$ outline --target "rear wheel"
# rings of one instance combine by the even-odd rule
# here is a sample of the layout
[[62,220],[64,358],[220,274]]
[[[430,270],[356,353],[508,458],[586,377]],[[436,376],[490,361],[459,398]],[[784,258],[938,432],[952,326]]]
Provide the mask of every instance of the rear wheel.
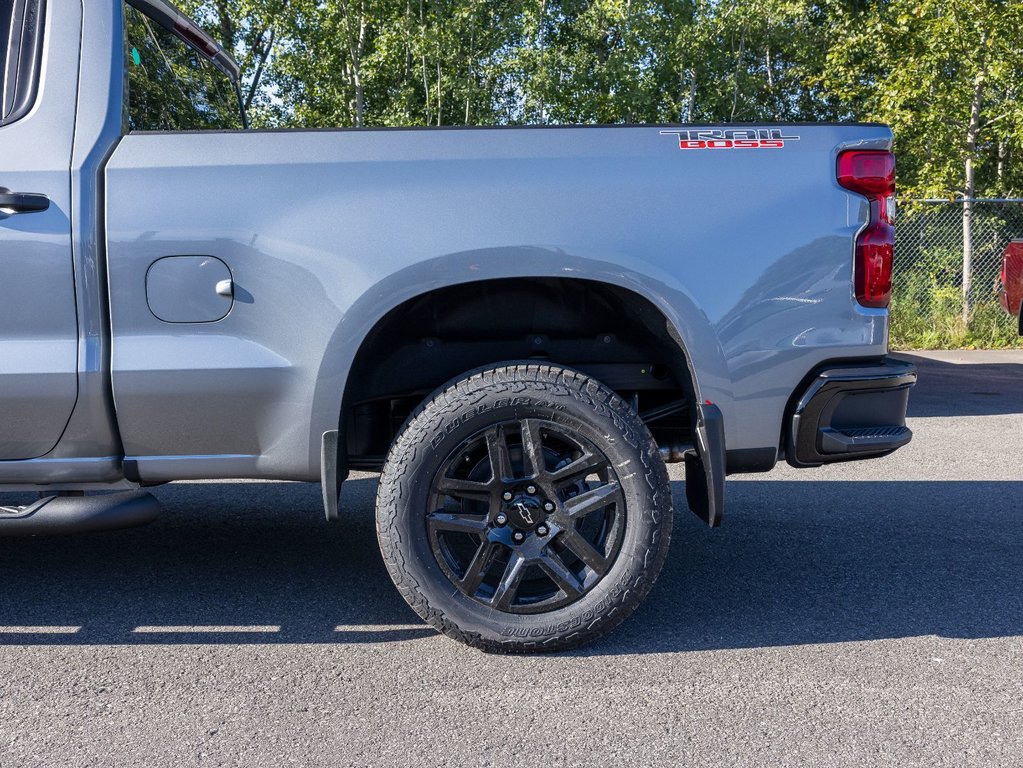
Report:
[[610,630],[632,612],[651,587],[664,562],[671,529],[671,496],[667,473],[650,434],[633,410],[612,391],[582,374],[546,365],[517,365],[475,372],[431,398],[413,414],[391,449],[381,476],[377,502],[377,524],[382,553],[392,578],[413,609],[441,632],[489,652],[522,652],[565,649],[588,642]]

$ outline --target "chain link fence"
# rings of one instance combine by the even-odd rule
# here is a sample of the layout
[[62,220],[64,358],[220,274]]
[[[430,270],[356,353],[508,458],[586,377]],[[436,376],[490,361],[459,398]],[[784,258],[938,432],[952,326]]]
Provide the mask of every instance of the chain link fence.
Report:
[[899,200],[896,222],[892,311],[892,343],[898,347],[987,346],[995,347],[1019,344],[1018,323],[1001,310],[998,298],[1003,251],[1010,240],[1023,238],[1023,199],[947,200],[904,200]]

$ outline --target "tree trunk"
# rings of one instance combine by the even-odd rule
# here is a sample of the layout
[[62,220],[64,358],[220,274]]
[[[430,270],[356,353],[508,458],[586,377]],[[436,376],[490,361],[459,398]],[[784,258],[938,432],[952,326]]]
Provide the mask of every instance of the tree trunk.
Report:
[[[632,48],[631,43],[632,0],[627,0],[626,5],[626,14],[625,27],[623,33],[623,41],[624,53],[626,61],[631,66],[632,62],[631,55]],[[634,99],[631,87],[628,96],[628,101],[626,107],[625,121],[629,124],[634,123],[634,116],[633,109]],[[614,100],[614,90],[612,85],[608,94],[610,100]]]
[[364,88],[361,78],[361,74],[359,70],[355,70],[354,76],[355,84],[355,108],[356,114],[355,125],[360,128],[364,126]]
[[963,253],[962,271],[963,269],[962,290],[963,303],[962,314],[963,325],[968,327],[972,314],[972,257],[973,253],[972,226],[973,207],[972,192],[974,176],[973,161],[971,157],[966,159],[966,193],[967,197],[963,204],[962,221]]
[[684,122],[690,123],[694,121],[694,117],[695,103],[697,91],[697,72],[695,66],[691,71],[689,90],[686,106],[686,114]]
[[973,247],[972,226],[975,191],[975,175],[974,160],[981,123],[981,105],[983,78],[979,74],[974,81],[974,91],[971,106],[970,122],[967,131],[967,156],[965,162],[965,182],[964,186],[965,198],[962,216],[963,250],[963,271],[962,288],[963,304],[962,319],[965,327],[971,322],[973,306],[972,299],[972,269]]
[[474,58],[476,13],[474,5],[470,4],[470,23],[469,46],[467,61],[466,90],[465,93],[465,112],[464,125],[470,125],[470,114],[471,96],[473,85],[473,72]]
[[737,105],[739,86],[739,74],[745,49],[745,26],[743,26],[740,37],[740,41],[735,70],[733,74],[733,96],[729,122],[734,122]]
[[541,0],[537,31],[534,41],[534,46],[538,45],[540,58],[539,62],[540,78],[540,97],[538,123],[546,125],[546,89],[547,85],[546,74],[546,50],[547,44],[546,31],[544,26],[547,4],[547,0]]
[[422,81],[425,98],[425,124],[429,126],[432,122],[431,91],[427,71],[426,40],[426,24],[423,0],[419,0],[419,20],[421,40],[421,65]]
[[360,3],[358,9],[358,32],[353,27],[352,9],[350,3],[345,0],[341,0],[341,7],[344,14],[345,28],[348,44],[351,70],[350,79],[354,92],[355,126],[361,128],[364,124],[364,90],[361,67],[361,61],[365,46],[366,30],[367,24],[364,5]]
[[244,100],[245,111],[249,110],[260,85],[266,63],[274,47],[276,38],[274,29],[270,29],[269,36],[264,46],[263,41],[263,35],[260,35],[261,46],[259,52],[257,67],[252,77],[247,94]]
[[1008,156],[1008,142],[1004,137],[998,140],[997,159],[997,179],[999,186],[999,194],[1003,195],[1006,193],[1005,186],[1005,172]]
[[226,0],[217,0],[217,8],[221,37],[221,45],[229,54],[234,55],[235,32],[235,28],[232,22]]
[[360,26],[358,39],[357,58],[357,62],[354,69],[356,80],[356,123],[359,128],[364,127],[364,87],[361,68],[361,60],[365,47],[367,24],[364,11],[360,11]]

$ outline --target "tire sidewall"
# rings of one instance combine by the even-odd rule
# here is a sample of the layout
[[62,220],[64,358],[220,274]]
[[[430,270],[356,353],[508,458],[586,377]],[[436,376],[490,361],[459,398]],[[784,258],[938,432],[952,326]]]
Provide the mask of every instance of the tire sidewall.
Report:
[[[576,633],[600,633],[621,620],[614,614],[646,593],[652,583],[650,568],[651,552],[657,552],[666,544],[671,522],[670,496],[663,499],[668,476],[645,426],[619,397],[588,379],[582,388],[532,379],[524,381],[503,379],[463,382],[444,393],[456,396],[436,398],[411,419],[394,449],[381,478],[381,486],[394,484],[395,497],[404,501],[394,510],[377,509],[382,548],[389,539],[398,558],[385,558],[397,583],[408,578],[427,606],[412,605],[435,625],[439,614],[465,632],[492,643],[564,643]],[[626,522],[616,561],[598,584],[572,604],[541,614],[518,614],[495,611],[457,590],[435,560],[426,522],[433,480],[458,446],[492,424],[532,417],[567,427],[602,451],[612,466],[624,493]]]

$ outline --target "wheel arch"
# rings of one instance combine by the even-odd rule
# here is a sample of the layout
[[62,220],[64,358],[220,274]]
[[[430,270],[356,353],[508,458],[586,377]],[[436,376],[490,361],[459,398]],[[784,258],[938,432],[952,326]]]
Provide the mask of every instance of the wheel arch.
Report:
[[[374,367],[369,364],[389,342],[389,335],[425,305],[438,306],[446,296],[488,296],[524,290],[528,286],[541,286],[547,293],[550,306],[550,294],[596,297],[597,306],[616,303],[627,310],[626,324],[632,331],[645,326],[664,354],[674,357],[676,365],[674,372],[695,403],[702,402],[694,358],[692,346],[711,350],[711,373],[724,371],[723,355],[711,325],[683,288],[608,263],[587,261],[585,269],[578,267],[579,260],[540,248],[464,253],[438,264],[439,260],[421,263],[383,280],[362,295],[344,316],[325,357],[319,380],[318,400],[331,392],[332,409],[322,422],[323,430],[340,429],[339,461],[342,473],[348,465],[351,407],[374,393],[365,380]],[[440,385],[456,374],[484,365],[531,357],[516,350],[487,352],[483,343],[477,356],[459,357],[455,368],[437,373],[430,389]],[[539,359],[576,367],[556,353]],[[404,340],[430,332],[416,327],[407,329]],[[312,450],[320,451],[319,432],[314,429]],[[608,317],[606,326],[613,329],[623,317]],[[553,254],[562,266],[555,270],[549,263]],[[543,334],[542,326],[529,329]]]

